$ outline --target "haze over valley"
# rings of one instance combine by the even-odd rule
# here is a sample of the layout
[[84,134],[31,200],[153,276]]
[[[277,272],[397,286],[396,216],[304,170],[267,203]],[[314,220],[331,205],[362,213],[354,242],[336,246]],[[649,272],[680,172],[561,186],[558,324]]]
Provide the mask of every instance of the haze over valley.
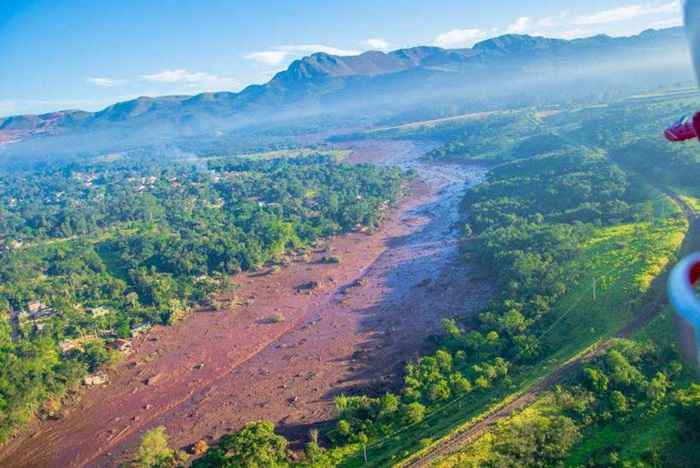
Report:
[[[434,22],[466,16],[481,26],[440,33],[431,44],[392,50],[384,37],[365,40],[366,53],[321,45],[273,46],[245,55],[251,66],[290,64],[262,84],[187,94],[146,96],[117,102],[97,111],[71,110],[0,117],[0,467],[247,467],[697,466],[700,446],[700,388],[694,366],[680,353],[666,287],[669,271],[681,257],[700,248],[700,149],[697,140],[672,144],[664,139],[664,128],[700,107],[685,27],[680,27],[678,2],[631,5],[607,0],[552,14],[542,2],[507,3],[512,11],[533,10],[507,27],[488,27],[486,19],[504,16],[497,6],[447,1],[429,17],[413,0],[389,12],[379,5],[357,28],[391,15],[389,30],[425,37],[415,23],[421,17],[427,32]],[[227,69],[203,73],[179,68],[155,75],[134,71],[144,56],[156,64],[171,55],[220,67],[220,43],[201,48],[198,38],[274,43],[280,33],[298,39],[320,28],[334,34],[340,23],[317,20],[333,8],[337,18],[357,18],[359,6],[323,5],[307,0],[295,6],[179,2],[162,11],[146,1],[112,10],[109,24],[87,5],[9,4],[0,8],[0,41],[25,37],[28,50],[37,50],[34,35],[55,29],[70,9],[76,41],[66,43],[65,64],[36,59],[36,70],[57,70],[36,92],[70,92],[68,66],[113,66],[119,73],[91,74],[89,82],[111,96],[144,84],[235,87]],[[0,85],[19,94],[37,78],[22,83],[15,43],[0,45],[13,67],[0,70]],[[140,51],[126,46],[142,31],[155,31]],[[110,54],[82,54],[96,45]],[[77,38],[90,32],[96,44]],[[202,14],[209,20],[191,30]]]

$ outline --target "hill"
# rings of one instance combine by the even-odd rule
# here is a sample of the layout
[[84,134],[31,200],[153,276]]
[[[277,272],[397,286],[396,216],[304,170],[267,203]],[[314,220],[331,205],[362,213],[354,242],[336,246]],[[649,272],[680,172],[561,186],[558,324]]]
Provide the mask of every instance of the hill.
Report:
[[[317,53],[296,61],[266,84],[249,86],[239,93],[227,92],[205,93],[193,96],[142,97],[113,105],[94,113],[70,110],[40,115],[22,115],[0,119],[0,154],[63,153],[67,147],[72,152],[117,151],[140,146],[174,142],[193,137],[226,135],[241,129],[277,126],[330,115],[344,125],[382,121],[394,122],[400,118],[443,117],[455,112],[507,106],[514,107],[535,103],[553,103],[646,90],[662,84],[691,78],[683,29],[648,30],[636,36],[616,38],[602,35],[584,39],[568,40],[520,35],[506,35],[478,43],[473,48],[452,50],[435,47],[416,47],[387,53],[372,51],[355,56],[343,57]],[[322,126],[325,131],[333,125],[334,119],[324,118],[306,126]],[[17,145],[18,142],[33,142],[29,145]]]

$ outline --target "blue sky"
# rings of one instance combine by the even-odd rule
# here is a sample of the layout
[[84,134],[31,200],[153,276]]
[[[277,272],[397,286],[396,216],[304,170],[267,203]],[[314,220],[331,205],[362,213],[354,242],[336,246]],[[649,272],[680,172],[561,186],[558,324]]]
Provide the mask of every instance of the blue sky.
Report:
[[96,110],[114,102],[142,95],[189,94],[212,90],[239,90],[248,84],[264,82],[295,59],[319,50],[338,54],[352,54],[371,49],[388,50],[417,45],[436,45],[444,47],[469,47],[480,40],[509,32],[572,38],[604,33],[612,35],[632,35],[647,28],[680,25],[680,0],[443,0],[156,0],[0,0],[0,116],[21,113],[37,113],[69,108]]

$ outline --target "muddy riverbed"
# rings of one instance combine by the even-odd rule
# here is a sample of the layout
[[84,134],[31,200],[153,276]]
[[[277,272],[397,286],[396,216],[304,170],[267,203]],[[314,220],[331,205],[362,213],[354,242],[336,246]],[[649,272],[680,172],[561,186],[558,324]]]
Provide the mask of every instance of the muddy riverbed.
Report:
[[[175,327],[160,327],[134,341],[135,352],[109,374],[110,384],[88,389],[78,402],[68,407],[62,419],[35,423],[25,432],[0,449],[0,466],[26,467],[116,466],[132,454],[144,432],[156,426],[165,425],[173,446],[184,448],[203,438],[211,442],[251,420],[267,419],[276,422],[279,431],[296,441],[304,441],[310,428],[334,417],[333,398],[340,393],[350,394],[397,386],[404,363],[424,349],[426,337],[439,331],[441,318],[477,311],[490,297],[491,290],[458,255],[458,205],[467,183],[479,183],[486,171],[477,167],[425,164],[417,160],[431,145],[402,141],[366,141],[342,145],[354,150],[348,161],[397,165],[415,168],[420,177],[412,186],[412,194],[391,211],[381,229],[371,235],[356,233],[338,237],[320,246],[310,259],[301,260],[271,275],[241,274],[235,280],[241,287],[235,294],[244,303],[234,310],[198,311]],[[323,264],[318,261],[327,255],[338,256],[340,264]],[[314,281],[317,287],[300,291],[297,286]]]

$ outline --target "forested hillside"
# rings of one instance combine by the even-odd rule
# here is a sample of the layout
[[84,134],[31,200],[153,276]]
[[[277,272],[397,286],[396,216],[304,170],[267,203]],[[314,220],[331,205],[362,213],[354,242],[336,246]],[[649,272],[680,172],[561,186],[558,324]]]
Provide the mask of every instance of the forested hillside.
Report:
[[[511,465],[532,466],[563,464],[567,466],[695,466],[699,440],[697,427],[699,402],[697,386],[689,369],[685,370],[677,351],[671,319],[672,310],[667,307],[660,316],[630,340],[619,340],[612,349],[579,370],[570,380],[546,393],[532,405],[502,422],[461,452],[440,462],[439,466]],[[653,96],[602,108],[553,115],[541,125],[570,145],[585,141],[593,147],[605,149],[608,157],[640,184],[652,183],[663,190],[674,193],[695,211],[699,207],[694,175],[699,169],[696,143],[685,145],[670,145],[660,138],[657,126],[696,102],[673,94]],[[697,234],[691,231],[686,248],[697,249]],[[655,215],[649,210],[642,217],[667,215],[669,211],[657,207]],[[657,234],[667,237],[675,235],[668,226]],[[608,208],[606,212],[613,214],[615,210]]]

